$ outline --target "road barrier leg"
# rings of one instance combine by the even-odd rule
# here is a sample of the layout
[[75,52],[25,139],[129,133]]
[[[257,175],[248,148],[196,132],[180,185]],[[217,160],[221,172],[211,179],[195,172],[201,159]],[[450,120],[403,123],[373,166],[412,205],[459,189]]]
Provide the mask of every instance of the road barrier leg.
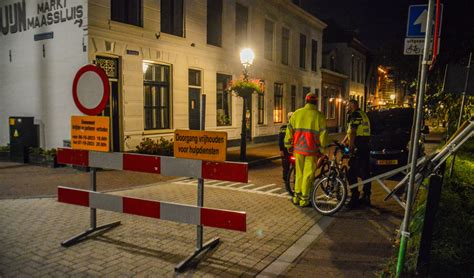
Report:
[[[121,224],[121,222],[119,221],[104,225],[97,227],[96,219],[96,209],[91,207],[90,212],[90,227],[86,231],[62,242],[61,245],[64,247],[69,247],[78,243],[86,239],[88,235],[95,233],[100,231],[105,232]],[[90,175],[90,182],[92,191],[96,191],[96,168],[91,168]]]
[[[193,264],[193,260],[205,252],[209,251],[213,249],[220,243],[220,238],[216,237],[207,242],[203,245],[203,225],[197,225],[197,229],[196,250],[187,258],[176,266],[175,269],[176,272],[181,272]],[[198,180],[198,201],[197,203],[198,207],[203,207],[204,203],[204,179],[200,178]]]

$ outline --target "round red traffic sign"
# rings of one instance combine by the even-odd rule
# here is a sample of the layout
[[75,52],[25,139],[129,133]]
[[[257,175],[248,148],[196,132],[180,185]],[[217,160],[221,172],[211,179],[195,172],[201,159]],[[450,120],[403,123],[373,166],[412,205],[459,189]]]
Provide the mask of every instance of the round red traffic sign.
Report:
[[106,106],[109,99],[110,90],[108,78],[104,70],[99,67],[89,64],[91,65],[86,65],[79,69],[75,76],[73,83],[72,91],[74,102],[80,111],[85,114],[94,116],[100,114]]

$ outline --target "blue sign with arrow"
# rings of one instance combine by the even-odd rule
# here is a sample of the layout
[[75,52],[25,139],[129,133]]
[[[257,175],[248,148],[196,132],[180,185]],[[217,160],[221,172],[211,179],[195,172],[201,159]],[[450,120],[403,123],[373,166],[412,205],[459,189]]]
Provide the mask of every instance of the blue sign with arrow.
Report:
[[[407,32],[406,36],[412,38],[424,38],[425,36],[427,20],[428,9],[428,5],[410,5],[409,8],[407,24]],[[441,11],[440,24],[442,21],[443,5],[441,5]],[[435,13],[433,13],[433,24],[435,20]]]

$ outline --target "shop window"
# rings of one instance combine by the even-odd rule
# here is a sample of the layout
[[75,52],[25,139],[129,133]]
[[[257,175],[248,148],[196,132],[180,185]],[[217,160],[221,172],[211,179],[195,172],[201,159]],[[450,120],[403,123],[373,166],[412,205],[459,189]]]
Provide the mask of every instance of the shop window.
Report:
[[171,78],[170,67],[165,65],[144,63],[144,103],[145,125],[145,130],[166,129],[170,129],[170,107],[171,101],[170,82]]
[[221,74],[217,74],[217,80],[216,84],[217,90],[216,89],[217,95],[216,97],[217,101],[216,107],[217,113],[217,126],[230,126],[232,123],[231,113],[232,99],[232,94],[227,89],[228,85],[232,78],[232,76],[228,75]]
[[143,26],[142,13],[142,0],[112,0],[111,3],[111,20],[141,27]]

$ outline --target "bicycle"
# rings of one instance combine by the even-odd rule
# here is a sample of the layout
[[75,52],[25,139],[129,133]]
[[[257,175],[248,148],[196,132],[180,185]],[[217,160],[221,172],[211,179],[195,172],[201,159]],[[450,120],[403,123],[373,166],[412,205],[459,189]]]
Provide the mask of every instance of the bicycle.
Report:
[[[349,153],[349,149],[336,141],[328,146],[335,146],[332,160],[327,160],[328,169],[323,175],[316,179],[313,185],[313,189],[311,195],[311,202],[313,207],[320,213],[324,215],[332,215],[341,209],[345,203],[348,193],[347,185],[348,186],[347,176],[348,168],[343,163],[344,158],[348,158]],[[341,155],[337,156],[339,152]]]
[[[285,180],[285,188],[290,196],[294,196],[294,189],[296,176],[295,173],[295,158],[293,154],[290,154],[290,165],[289,170],[287,176]],[[322,158],[318,159],[318,164],[315,175],[317,180],[319,178],[329,171],[329,158],[326,154]],[[319,174],[316,174],[318,171],[319,170]]]

